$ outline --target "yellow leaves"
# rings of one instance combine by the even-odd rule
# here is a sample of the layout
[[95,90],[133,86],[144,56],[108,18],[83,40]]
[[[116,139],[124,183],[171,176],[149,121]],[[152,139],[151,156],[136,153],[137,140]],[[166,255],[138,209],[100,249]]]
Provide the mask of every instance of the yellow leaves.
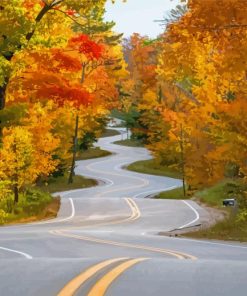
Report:
[[[17,184],[19,189],[25,185],[34,183],[38,176],[47,176],[54,171],[59,162],[58,160],[53,159],[53,156],[60,144],[60,139],[52,134],[53,125],[52,123],[55,118],[50,109],[53,107],[49,102],[46,107],[42,107],[41,104],[37,104],[30,108],[26,117],[22,121],[23,126],[11,127],[3,130],[3,146],[0,150],[0,177],[4,180],[10,180],[12,185]],[[51,114],[50,119],[49,114]]]
[[[9,197],[9,194],[11,193],[11,189],[10,191],[9,187],[11,184],[11,182],[7,180],[0,180],[0,202],[4,201],[5,200]],[[1,225],[1,221],[0,223]]]
[[[7,218],[9,214],[4,211],[5,210],[0,209],[0,225],[5,223],[6,219]],[[0,193],[1,195],[1,190]]]
[[11,67],[10,62],[5,59],[4,57],[0,56],[0,86],[4,85],[6,74],[7,76],[10,71]]
[[128,113],[129,112],[131,108],[133,103],[131,98],[125,98],[121,101],[122,105],[122,110],[123,108],[124,112]]
[[23,119],[23,123],[26,124],[27,129],[31,132],[32,136],[32,141],[35,151],[34,157],[37,171],[43,175],[48,175],[53,172],[57,165],[58,165],[58,161],[53,159],[53,155],[58,148],[61,143],[58,137],[52,133],[54,126],[54,122],[57,118],[57,114],[53,111],[57,106],[52,102],[48,102],[48,104],[44,106],[41,105],[41,103],[37,103],[30,107],[27,117]]
[[138,110],[147,110],[151,109],[153,110],[157,108],[158,108],[158,99],[157,95],[155,91],[151,89],[149,89],[143,94],[143,98],[142,100],[138,105]]
[[0,151],[0,177],[4,180],[9,180],[13,185],[16,184],[20,188],[25,184],[32,183],[36,179],[37,175],[34,169],[34,164],[33,157],[34,149],[32,143],[32,138],[31,134],[28,130],[23,127],[14,127],[3,130],[3,147]]

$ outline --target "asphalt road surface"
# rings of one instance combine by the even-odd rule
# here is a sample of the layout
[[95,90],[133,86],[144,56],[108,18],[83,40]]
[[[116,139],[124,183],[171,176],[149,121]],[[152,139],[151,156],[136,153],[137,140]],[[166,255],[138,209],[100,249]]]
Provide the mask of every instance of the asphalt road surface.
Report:
[[53,295],[66,296],[70,295],[109,296],[188,296],[247,296],[247,245],[227,242],[200,241],[159,235],[159,233],[186,227],[191,227],[208,219],[208,213],[193,201],[157,200],[146,198],[154,193],[181,186],[181,181],[169,178],[133,173],[122,168],[129,163],[150,158],[147,150],[140,148],[131,148],[114,145],[112,142],[119,140],[121,136],[114,137],[101,139],[98,144],[102,148],[114,152],[112,156],[95,160],[81,161],[77,163],[77,173],[95,178],[100,180],[100,186],[88,189],[62,193],[62,205],[58,217],[53,220],[36,223],[0,228],[0,296],[48,296]]

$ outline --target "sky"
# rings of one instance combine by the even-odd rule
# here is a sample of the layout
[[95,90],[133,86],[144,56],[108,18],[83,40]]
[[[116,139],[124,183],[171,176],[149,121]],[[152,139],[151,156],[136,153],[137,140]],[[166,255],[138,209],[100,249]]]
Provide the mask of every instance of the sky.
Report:
[[147,35],[152,38],[156,37],[160,33],[162,32],[162,28],[159,23],[153,21],[158,20],[163,18],[170,10],[178,5],[180,1],[178,0],[127,0],[127,3],[123,3],[122,0],[117,0],[114,5],[108,0],[106,8],[106,20],[113,20],[116,24],[115,31],[119,33],[124,33],[125,37],[131,36],[130,35],[135,32],[143,35]]

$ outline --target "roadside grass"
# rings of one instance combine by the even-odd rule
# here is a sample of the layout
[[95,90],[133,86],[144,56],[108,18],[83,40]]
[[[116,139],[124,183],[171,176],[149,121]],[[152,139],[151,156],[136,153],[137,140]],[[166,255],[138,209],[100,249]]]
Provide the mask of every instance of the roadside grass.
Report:
[[232,179],[226,179],[211,187],[207,188],[204,189],[195,193],[195,198],[199,201],[211,207],[216,207],[220,208],[222,206],[222,202],[224,199],[237,197],[236,196],[237,194],[242,185],[240,181]]
[[96,148],[91,148],[85,151],[81,151],[77,153],[76,161],[82,160],[86,160],[90,159],[99,158],[103,157],[110,156],[112,153],[108,151],[100,149],[99,147],[94,147]]
[[106,129],[102,135],[101,138],[102,136],[102,138],[115,136],[120,135],[120,132],[116,130],[112,129]]
[[140,173],[155,175],[162,176],[170,177],[172,178],[181,179],[181,173],[177,170],[174,168],[166,166],[163,166],[157,163],[155,160],[152,159],[150,160],[139,161],[131,164],[126,168],[129,170],[134,171]]
[[140,141],[131,139],[125,139],[127,140],[122,140],[114,142],[113,144],[125,146],[130,147],[144,147],[144,146]]
[[184,236],[193,238],[202,239],[206,239],[225,240],[232,241],[247,242],[247,221],[241,222],[238,221],[235,216],[231,215],[224,220],[217,223],[213,226],[209,228],[202,229],[194,232],[191,232],[184,234]]
[[49,193],[33,188],[23,193],[20,194],[19,200],[18,204],[14,205],[13,198],[11,195],[7,202],[7,203],[0,202],[0,208],[5,210],[5,215],[0,217],[0,224],[3,225],[13,224],[20,223],[25,223],[55,218],[60,208],[60,197],[53,198]]
[[92,179],[88,179],[84,177],[76,175],[72,184],[68,184],[68,177],[66,174],[65,176],[61,176],[56,178],[49,178],[48,182],[46,183],[41,183],[43,184],[38,186],[42,191],[46,192],[51,193],[66,191],[85,188],[92,187],[97,185],[97,181]]
[[[201,229],[197,231],[193,232],[186,233],[185,236],[194,238],[209,239],[223,240],[234,241],[247,242],[247,219],[239,219],[239,212],[237,208],[229,207],[230,208],[225,208],[226,218],[218,222],[214,225],[208,228]],[[199,191],[195,195],[195,199],[211,207],[217,208],[222,210],[222,200],[229,198],[235,198],[239,201],[240,211],[242,210],[241,205],[242,195],[247,190],[247,185],[239,179],[226,179],[221,182],[209,188]]]
[[180,200],[187,199],[191,198],[188,196],[189,197],[184,197],[183,190],[183,188],[179,187],[181,188],[178,188],[171,190],[163,192],[162,192],[159,194],[155,196],[155,198],[160,199],[176,199]]

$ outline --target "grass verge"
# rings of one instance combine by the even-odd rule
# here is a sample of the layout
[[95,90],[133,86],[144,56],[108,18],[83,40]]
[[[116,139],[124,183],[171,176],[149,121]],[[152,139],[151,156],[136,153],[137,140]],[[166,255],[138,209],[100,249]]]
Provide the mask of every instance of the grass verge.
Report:
[[67,176],[63,176],[56,178],[50,178],[48,183],[40,185],[39,187],[42,191],[46,192],[51,193],[66,191],[77,189],[92,187],[97,185],[97,181],[92,179],[88,179],[84,177],[78,175],[74,176],[74,181],[72,184],[68,184],[68,176],[66,175]]
[[119,145],[130,147],[144,147],[142,143],[140,141],[129,139],[125,139],[127,140],[122,140],[114,142],[114,144]]
[[189,197],[185,198],[183,192],[183,188],[177,188],[172,190],[171,190],[163,192],[162,192],[155,197],[155,198],[160,199],[176,199],[180,200],[185,199],[189,199]]
[[[131,164],[126,168],[129,170],[134,171],[140,173],[149,174],[153,175],[169,177],[179,179],[181,178],[181,174],[174,168],[169,167],[167,166],[163,166],[159,164],[152,159],[151,160],[139,161]],[[155,196],[155,198],[160,199],[184,199],[183,193],[183,189],[181,188],[177,188],[175,189],[163,192]]]
[[207,239],[226,240],[230,241],[247,242],[247,221],[243,222],[239,222],[234,216],[230,215],[230,217],[227,217],[225,220],[218,222],[213,226],[207,229],[202,229],[194,232],[186,233],[185,236],[200,239]]
[[126,168],[129,170],[141,173],[154,175],[163,176],[179,179],[181,178],[181,174],[176,169],[166,166],[159,165],[155,160],[151,159],[152,160],[139,161],[131,164]]
[[227,179],[211,187],[200,191],[195,194],[195,198],[201,202],[211,207],[222,209],[222,200],[229,198],[236,198],[238,201],[239,209],[230,207],[225,209],[226,215],[225,219],[208,228],[201,229],[194,232],[186,233],[185,236],[195,238],[210,239],[223,240],[234,241],[247,242],[247,217],[240,219],[241,212],[242,214],[246,208],[246,197],[243,195],[246,194],[247,185],[239,180]]
[[116,136],[121,134],[116,130],[112,129],[106,129],[104,133],[103,133],[101,137],[103,137],[101,138]]
[[97,147],[95,148],[91,148],[86,151],[80,152],[77,155],[76,159],[77,161],[81,160],[85,160],[104,157],[111,155],[112,153],[108,151],[100,149],[101,148]]
[[224,199],[236,197],[238,195],[238,191],[241,190],[242,185],[240,181],[228,179],[226,179],[221,182],[211,187],[202,190],[195,193],[195,198],[201,202],[211,207],[218,207],[218,208],[222,206],[222,202]]
[[0,220],[0,224],[3,225],[21,223],[25,223],[43,220],[48,219],[55,218],[60,208],[60,197],[53,198],[50,194],[34,188],[28,190],[24,193],[20,194],[20,198],[18,204],[14,205],[13,201],[13,197],[10,196],[7,203],[1,205],[1,210],[5,209],[4,215],[1,211]]

